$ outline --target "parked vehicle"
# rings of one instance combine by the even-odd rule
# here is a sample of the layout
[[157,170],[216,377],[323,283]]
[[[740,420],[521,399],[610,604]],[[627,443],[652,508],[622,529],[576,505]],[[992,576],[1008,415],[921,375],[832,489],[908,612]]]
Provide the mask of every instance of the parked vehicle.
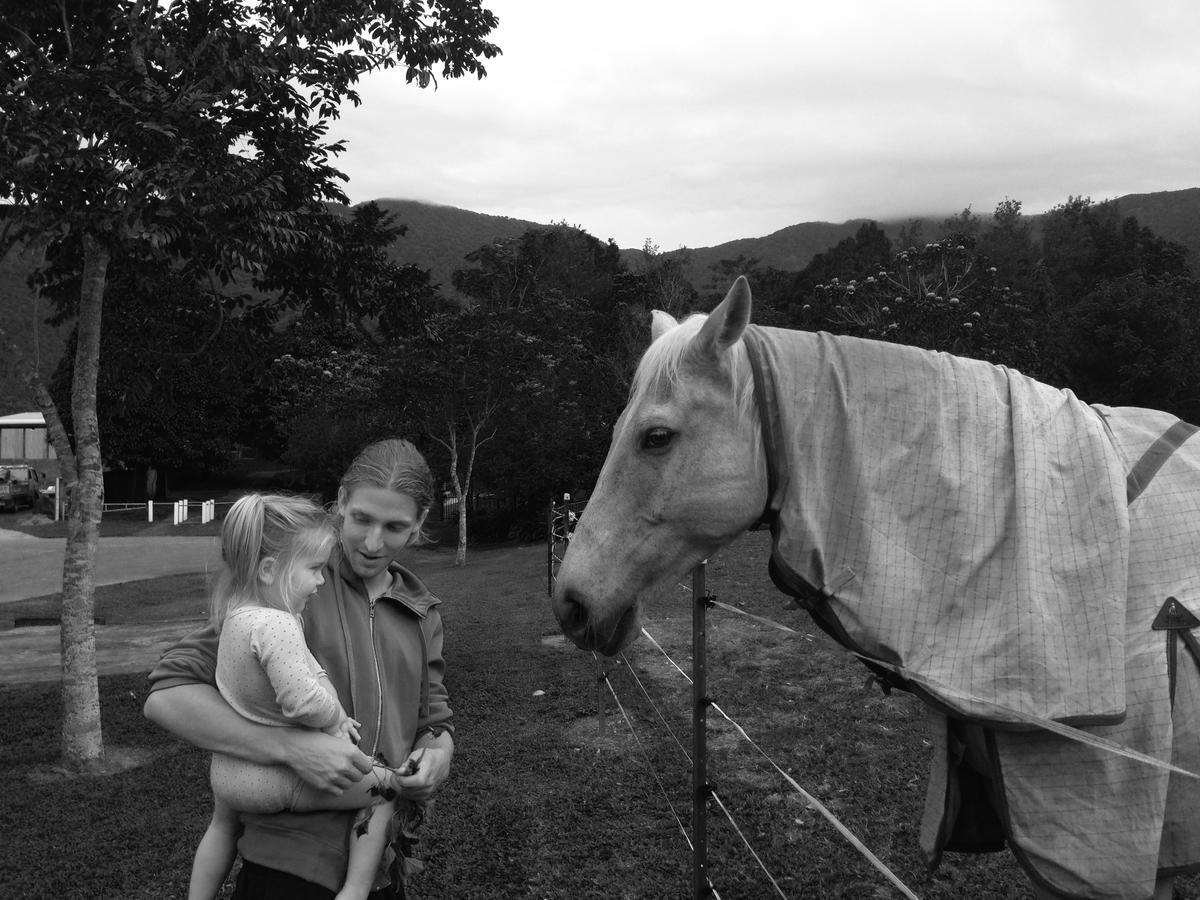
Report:
[[35,506],[35,511],[51,517],[55,515],[56,496],[57,488],[55,482],[51,482],[37,491]]
[[36,503],[38,491],[38,478],[36,470],[29,466],[21,465],[11,465],[9,466],[0,466],[0,508],[9,508],[14,512],[22,506],[33,507]]

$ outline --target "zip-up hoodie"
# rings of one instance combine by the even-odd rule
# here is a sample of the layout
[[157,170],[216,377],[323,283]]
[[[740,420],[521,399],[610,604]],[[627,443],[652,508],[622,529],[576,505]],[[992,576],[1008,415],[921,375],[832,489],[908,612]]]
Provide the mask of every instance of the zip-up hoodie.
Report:
[[[338,546],[333,550],[324,583],[302,613],[308,647],[324,668],[348,714],[361,723],[360,749],[370,756],[380,752],[389,765],[398,765],[406,758],[419,734],[435,726],[452,731],[448,694],[444,686],[443,630],[438,601],[412,572],[392,562],[393,586],[372,604],[361,580],[351,569]],[[355,812],[330,812],[242,815],[244,830],[237,846],[243,857],[263,866],[284,871],[336,891],[342,886],[346,871],[350,833]],[[210,624],[190,634],[165,653],[149,676],[151,692],[190,683],[215,684],[215,665],[219,631]]]

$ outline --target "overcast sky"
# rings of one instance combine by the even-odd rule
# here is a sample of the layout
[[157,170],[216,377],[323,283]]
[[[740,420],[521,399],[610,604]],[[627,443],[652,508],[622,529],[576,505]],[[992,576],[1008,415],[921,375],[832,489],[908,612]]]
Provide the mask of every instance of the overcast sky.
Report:
[[413,199],[544,223],[565,221],[625,247],[639,247],[648,239],[665,251],[765,235],[791,224],[972,210],[987,216],[1007,196],[1035,214],[1078,194],[1098,201],[1124,194],[1200,186],[1200,3],[1195,0],[990,0],[823,0],[484,0],[501,21],[492,38],[503,50],[482,80],[441,81],[437,90],[404,86],[401,72],[376,73],[361,83],[362,107],[346,110],[333,132],[350,143],[337,165],[348,175],[351,202],[385,198]]

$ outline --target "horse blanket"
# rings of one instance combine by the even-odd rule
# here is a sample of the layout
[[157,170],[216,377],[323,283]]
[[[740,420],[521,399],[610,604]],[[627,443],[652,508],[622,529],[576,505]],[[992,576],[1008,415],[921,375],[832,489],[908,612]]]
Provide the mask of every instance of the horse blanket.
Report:
[[1003,367],[899,345],[750,326],[743,337],[751,362],[771,481],[767,515],[773,534],[771,575],[781,589],[797,598],[834,637],[930,703],[935,748],[921,844],[932,866],[945,850],[985,850],[1008,844],[1035,880],[1064,897],[1147,900],[1157,872],[1200,869],[1200,782],[1029,726],[1030,716],[1065,722],[1193,772],[1200,772],[1200,671],[1188,660],[1172,666],[1167,655],[1183,646],[1152,626],[1170,596],[1186,611],[1200,612],[1200,439],[1164,450],[1159,440],[1178,420],[1156,411],[1097,407]]

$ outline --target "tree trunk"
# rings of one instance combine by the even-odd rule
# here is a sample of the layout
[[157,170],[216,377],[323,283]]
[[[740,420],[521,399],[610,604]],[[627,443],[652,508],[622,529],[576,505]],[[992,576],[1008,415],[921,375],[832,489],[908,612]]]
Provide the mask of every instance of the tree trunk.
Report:
[[[474,461],[478,445],[478,427],[472,422],[470,427],[471,431],[465,475],[462,485],[463,494],[469,496],[472,479]],[[466,562],[467,540],[467,525],[464,508],[464,513],[459,522],[459,537],[458,550],[456,556],[456,566],[464,566]]]
[[459,512],[457,546],[455,558],[455,567],[465,566],[467,545],[467,520],[466,497],[462,492],[457,491]]
[[65,765],[83,771],[97,766],[104,756],[96,662],[94,614],[95,561],[103,506],[103,476],[96,405],[102,305],[109,254],[107,248],[90,236],[84,236],[84,264],[78,320],[78,337],[71,399],[75,438],[74,477],[68,475],[67,542],[64,561],[61,624],[62,686],[62,754]]
[[450,416],[447,420],[448,441],[440,441],[449,451],[450,458],[449,472],[451,480],[451,484],[456,500],[456,508],[458,520],[458,531],[455,561],[455,566],[461,567],[465,564],[466,556],[467,510],[466,506],[467,492],[459,478],[458,469],[458,452],[457,431],[454,419]]

